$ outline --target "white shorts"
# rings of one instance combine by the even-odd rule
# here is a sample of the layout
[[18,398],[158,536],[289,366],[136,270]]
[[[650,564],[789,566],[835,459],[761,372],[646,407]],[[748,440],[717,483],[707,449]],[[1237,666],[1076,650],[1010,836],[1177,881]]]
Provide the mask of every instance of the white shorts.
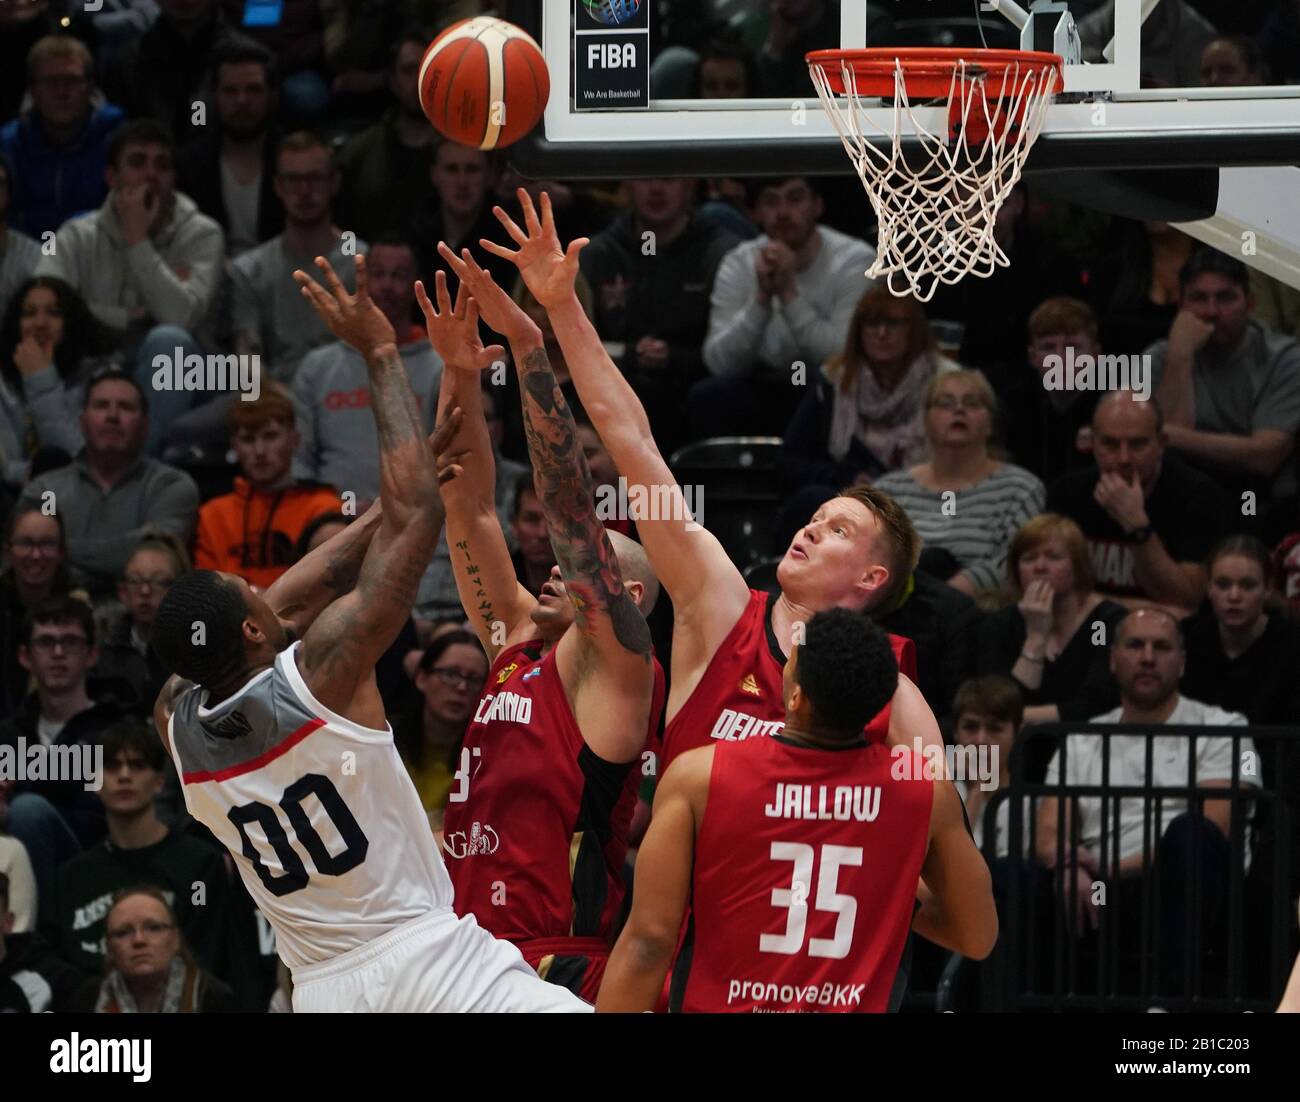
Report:
[[513,944],[494,938],[470,916],[459,919],[451,909],[433,911],[363,945],[324,962],[293,968],[293,1007],[295,1012],[591,1012],[594,1008],[564,988],[542,981]]

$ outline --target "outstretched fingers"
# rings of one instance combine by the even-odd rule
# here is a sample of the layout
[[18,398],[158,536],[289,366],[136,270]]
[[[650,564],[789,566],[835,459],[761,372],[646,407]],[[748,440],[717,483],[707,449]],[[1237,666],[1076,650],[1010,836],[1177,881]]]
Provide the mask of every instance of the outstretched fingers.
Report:
[[489,252],[513,263],[518,263],[519,259],[523,255],[522,250],[512,250],[488,239],[482,237],[479,242],[480,246]]
[[540,197],[541,213],[541,227],[544,234],[559,237],[556,233],[552,202],[549,193],[543,189]]
[[521,187],[516,191],[520,202],[529,237],[541,236],[542,227],[531,197],[525,189]]
[[435,274],[435,292],[437,297],[438,311],[440,316],[444,317],[455,312],[451,301],[447,283],[446,273],[440,269]]
[[502,207],[498,205],[493,207],[493,213],[511,238],[517,244],[522,247],[527,243],[528,238],[525,233]]
[[293,277],[299,284],[303,294],[322,318],[327,320],[338,315],[339,307],[335,300],[302,269],[294,270]]
[[462,280],[464,279],[466,268],[464,261],[443,241],[439,241],[437,248],[438,252],[443,258]]
[[583,249],[589,244],[590,239],[586,237],[572,239],[565,253],[566,264],[578,265],[579,261],[579,255]]
[[433,305],[429,298],[422,280],[416,280],[414,286],[414,291],[417,302],[428,322],[436,319],[437,315]]
[[367,302],[369,298],[368,289],[368,270],[366,260],[363,254],[357,253],[355,257],[355,268],[356,300],[361,303]]
[[[350,295],[337,276],[328,260],[323,256],[317,256],[314,261],[323,274],[324,281],[335,301],[340,307],[348,302]],[[357,276],[360,278],[360,271]],[[358,257],[358,262],[362,258]]]

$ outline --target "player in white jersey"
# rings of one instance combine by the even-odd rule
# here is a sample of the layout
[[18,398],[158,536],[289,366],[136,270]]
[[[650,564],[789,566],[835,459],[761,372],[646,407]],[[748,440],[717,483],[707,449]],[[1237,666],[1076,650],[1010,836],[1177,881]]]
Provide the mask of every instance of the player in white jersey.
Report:
[[[374,676],[374,663],[398,636],[444,522],[434,457],[388,321],[368,296],[364,259],[357,257],[357,295],[349,296],[325,261],[318,259],[330,291],[295,272],[308,297],[335,334],[365,356],[380,444],[381,500],[358,521],[293,567],[261,596],[235,575],[198,570],[172,586],[155,617],[152,644],[175,675],[159,696],[154,719],[181,776],[186,806],[230,851],[249,890],[276,931],[280,955],[293,973],[295,1011],[583,1011],[591,1008],[566,990],[542,981],[515,949],[452,911],[452,888],[420,801],[395,749]],[[458,428],[458,410],[434,434],[440,446]],[[474,310],[466,295],[458,309]]]

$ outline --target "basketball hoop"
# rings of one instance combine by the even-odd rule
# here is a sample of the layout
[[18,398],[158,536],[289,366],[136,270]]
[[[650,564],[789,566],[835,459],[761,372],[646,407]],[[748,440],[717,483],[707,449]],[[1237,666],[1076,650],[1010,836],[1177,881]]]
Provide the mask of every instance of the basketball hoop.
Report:
[[[1047,108],[1063,81],[1062,57],[1046,52],[949,48],[822,49],[805,55],[815,87],[867,192],[878,221],[877,256],[866,276],[885,278],[890,292],[929,301],[939,283],[952,284],[969,274],[986,277],[1010,263],[993,234],[997,212],[1019,178],[1028,153],[1043,127]],[[941,100],[947,96],[947,130],[937,135],[920,123],[910,100]],[[863,98],[893,100],[893,128],[889,131],[876,123]],[[904,156],[904,115],[917,139],[917,152]],[[867,127],[886,140],[879,149],[863,132]]]

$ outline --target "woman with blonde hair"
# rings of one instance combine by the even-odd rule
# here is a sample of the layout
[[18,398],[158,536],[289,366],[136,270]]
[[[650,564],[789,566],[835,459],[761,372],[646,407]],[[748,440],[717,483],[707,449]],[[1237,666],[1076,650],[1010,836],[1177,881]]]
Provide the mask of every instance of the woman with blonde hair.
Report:
[[929,455],[923,462],[878,478],[876,485],[895,499],[905,510],[926,544],[919,567],[969,595],[999,586],[1005,568],[1007,549],[1015,532],[1044,507],[1046,491],[1041,481],[1029,471],[1001,459],[996,449],[997,402],[987,379],[978,371],[960,369],[935,375],[926,388],[924,425]]
[[1019,529],[1011,541],[1007,558],[1007,578],[1015,603],[985,617],[980,630],[977,661],[980,674],[1009,674],[1022,688],[1026,702],[1025,723],[1086,720],[1118,705],[1118,691],[1109,670],[1108,650],[1112,631],[1127,610],[1095,591],[1093,572],[1082,532],[1073,520],[1050,512],[1033,518]]
[[140,885],[120,891],[114,897],[105,922],[106,973],[102,981],[92,981],[81,993],[79,1010],[97,1013],[216,1013],[237,1011],[239,1007],[230,988],[204,970],[190,952],[177,925],[174,912],[161,891],[152,885]]
[[114,694],[123,706],[137,715],[150,717],[157,696],[169,674],[150,645],[150,636],[154,617],[170,586],[191,570],[191,562],[184,546],[174,534],[158,530],[145,531],[127,561],[117,586],[117,594],[125,612],[106,625],[93,675],[99,689]]

